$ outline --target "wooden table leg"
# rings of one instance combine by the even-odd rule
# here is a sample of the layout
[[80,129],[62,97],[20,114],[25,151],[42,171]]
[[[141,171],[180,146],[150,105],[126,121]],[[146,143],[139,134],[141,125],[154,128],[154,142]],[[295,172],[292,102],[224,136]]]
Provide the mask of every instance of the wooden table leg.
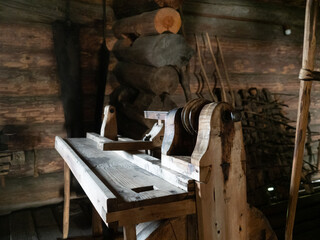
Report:
[[63,239],[67,239],[68,235],[69,227],[69,219],[70,201],[70,170],[66,162],[64,162],[64,202],[63,221]]
[[92,233],[94,237],[101,237],[103,234],[103,230],[102,221],[99,214],[98,213],[94,207],[92,205]]
[[123,227],[124,235],[124,240],[136,240],[136,226],[134,225],[128,225]]

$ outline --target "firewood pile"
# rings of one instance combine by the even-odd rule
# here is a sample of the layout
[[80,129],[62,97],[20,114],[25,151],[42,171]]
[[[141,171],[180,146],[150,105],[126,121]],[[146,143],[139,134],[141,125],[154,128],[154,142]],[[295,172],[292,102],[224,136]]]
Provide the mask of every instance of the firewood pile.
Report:
[[[143,1],[136,4],[137,1],[130,1],[118,0],[114,2],[113,7],[115,14],[118,19],[113,26],[113,31],[118,40],[114,45],[112,51],[118,61],[113,71],[120,85],[110,96],[110,103],[116,107],[119,126],[119,133],[132,138],[141,138],[153,125],[155,121],[144,119],[144,110],[169,110],[175,108],[176,104],[170,99],[170,94],[174,93],[179,84],[181,68],[187,64],[195,52],[186,42],[183,36],[178,33],[181,27],[181,20],[179,12],[176,10],[181,4],[181,0],[169,0]],[[138,10],[134,6],[139,6]]]

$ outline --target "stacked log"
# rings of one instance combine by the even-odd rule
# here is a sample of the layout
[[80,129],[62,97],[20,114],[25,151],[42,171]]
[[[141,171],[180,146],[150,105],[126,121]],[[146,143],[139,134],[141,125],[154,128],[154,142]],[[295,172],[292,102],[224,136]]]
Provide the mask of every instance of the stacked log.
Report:
[[[145,133],[153,126],[154,121],[144,119],[144,110],[156,110],[165,111],[177,107],[170,95],[175,92],[178,86],[180,78],[180,73],[179,69],[188,63],[194,52],[192,48],[188,46],[184,38],[178,34],[181,26],[181,21],[180,14],[175,10],[179,5],[181,1],[159,1],[139,1],[129,1],[131,2],[115,1],[113,5],[116,17],[126,17],[119,19],[113,24],[113,31],[118,40],[114,45],[112,50],[118,62],[112,71],[121,85],[112,94],[109,102],[117,108],[119,132],[132,138],[142,138]],[[144,12],[136,11],[130,7],[133,2],[135,7],[146,10]],[[129,12],[139,14],[132,16]]]

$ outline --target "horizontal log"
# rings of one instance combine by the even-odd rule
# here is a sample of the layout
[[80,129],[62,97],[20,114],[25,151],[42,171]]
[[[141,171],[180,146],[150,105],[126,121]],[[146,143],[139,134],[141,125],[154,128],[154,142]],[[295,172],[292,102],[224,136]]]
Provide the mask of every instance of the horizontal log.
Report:
[[1,125],[21,125],[25,124],[48,123],[64,123],[64,117],[62,103],[58,97],[0,97],[0,111]]
[[0,67],[3,67],[17,69],[39,68],[46,67],[51,67],[55,68],[56,67],[56,63],[55,58],[52,53],[48,51],[43,52],[17,51],[18,52],[13,51],[7,52],[9,51],[4,51],[0,52]]
[[245,1],[239,0],[231,1],[208,1],[204,2],[202,1],[186,0],[182,6],[182,10],[185,15],[192,15],[226,19],[231,19],[239,21],[252,22],[259,22],[267,24],[282,25],[288,25],[289,27],[293,25],[300,26],[304,27],[304,9],[295,7],[290,7],[278,4],[273,4],[269,2],[259,3],[252,1]]
[[[0,13],[2,21],[9,22],[24,22],[51,23],[57,20],[65,20],[66,14],[66,1],[54,0],[50,1],[46,0],[33,1],[17,0],[12,1],[0,1]],[[94,24],[94,22],[98,20],[102,20],[102,14],[101,5],[91,4],[73,0],[74,1],[70,1],[70,17],[71,21],[81,24]],[[114,14],[111,7],[107,6],[106,9],[107,22],[112,23],[114,18]]]
[[141,36],[161,34],[161,33],[166,32],[177,33],[181,26],[181,21],[180,14],[175,10],[171,8],[161,8],[161,9],[149,12],[146,12],[139,15],[121,19],[115,22],[113,26],[113,31],[116,37],[120,39],[125,38],[132,35]]
[[63,160],[54,148],[49,149],[40,149],[24,151],[25,155],[25,163],[20,165],[11,165],[9,172],[7,176],[8,178],[13,177],[20,177],[33,176],[36,174],[41,174],[39,175],[50,173],[59,172],[63,172]]
[[160,67],[170,65],[181,67],[187,64],[194,53],[194,50],[189,46],[185,40],[181,35],[173,34],[161,34],[161,35],[141,37],[134,41],[132,45],[128,39],[124,40],[120,40],[114,45],[113,52],[117,58],[121,61],[138,63],[139,64],[150,65],[156,67]]
[[51,68],[20,69],[16,70],[9,68],[0,68],[0,96],[39,96],[43,95],[47,96],[54,95],[58,95],[60,87],[58,78],[55,69]]
[[[59,203],[63,201],[63,173],[59,172],[60,173],[54,173],[42,175],[36,178],[32,177],[16,178],[5,178],[5,187],[0,188],[0,215],[7,214],[11,212],[16,210],[34,207],[38,207],[51,204]],[[73,193],[72,192],[71,199],[82,197]]]
[[8,149],[12,151],[17,150],[17,151],[22,150],[45,149],[54,147],[54,137],[58,135],[59,136],[64,137],[66,136],[66,132],[64,128],[64,122],[54,124],[35,124],[15,125],[11,124],[3,125],[0,127],[3,131],[2,142],[7,145]]
[[51,26],[47,24],[32,23],[7,23],[1,22],[0,25],[1,31],[2,33],[0,37],[0,41],[3,47],[17,49],[23,48],[24,50],[28,49],[30,50],[34,49],[41,50],[53,49],[52,31]]
[[150,66],[142,65],[131,63],[119,62],[114,69],[114,73],[120,83],[126,84],[134,88],[158,95],[165,93],[171,93],[175,91],[178,85],[179,81],[179,77],[177,72],[174,68],[170,66],[166,66],[159,68],[155,68]]
[[102,137],[98,134],[94,133],[87,133],[87,134],[86,138],[90,139],[96,142],[97,144],[97,149],[105,151],[117,150],[130,151],[144,150],[156,148],[152,141],[134,140],[126,140],[116,141],[106,138]]
[[216,35],[223,37],[263,40],[267,41],[271,41],[275,39],[280,39],[285,42],[289,42],[302,43],[303,35],[303,27],[296,26],[292,26],[291,29],[292,33],[288,36],[284,35],[282,26],[273,24],[267,24],[259,22],[247,22],[230,19],[214,18],[202,16],[188,15],[187,13],[184,17],[184,29],[185,33],[190,34],[195,33],[212,32]]
[[[240,1],[241,3],[241,5],[248,6],[257,6],[262,5],[268,3],[268,5],[270,5],[282,7],[278,5],[285,5],[289,7],[305,7],[305,1],[303,0],[293,0],[289,2],[288,2],[285,0],[268,0],[270,1],[262,0],[258,0],[254,1],[248,0],[230,0],[226,1],[222,0],[206,0],[207,3],[218,4],[224,4],[235,5],[239,4]],[[200,3],[204,1],[202,0],[185,0],[185,2],[196,2]]]
[[176,9],[180,7],[183,1],[184,0],[133,0],[129,1],[123,0],[115,0],[117,1],[113,1],[112,7],[114,10],[115,16],[119,19],[121,18],[133,16],[141,13],[151,11],[159,8],[160,7],[170,7]]

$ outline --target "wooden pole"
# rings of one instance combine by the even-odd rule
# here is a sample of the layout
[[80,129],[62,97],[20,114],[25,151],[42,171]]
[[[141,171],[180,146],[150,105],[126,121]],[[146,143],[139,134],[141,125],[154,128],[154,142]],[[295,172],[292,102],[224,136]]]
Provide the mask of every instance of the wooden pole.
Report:
[[66,162],[64,162],[64,201],[63,220],[63,239],[67,239],[69,230],[69,220],[70,202],[70,170]]
[[215,98],[210,87],[209,80],[205,70],[204,66],[202,62],[202,59],[200,50],[199,43],[197,35],[195,35],[196,44],[198,56],[199,61],[201,69],[201,71],[205,80],[207,87],[211,97],[212,101],[215,101]]
[[[303,160],[303,156],[305,143],[306,131],[308,120],[308,116],[310,101],[310,96],[312,84],[312,81],[307,81],[301,80],[300,84],[299,103],[297,119],[297,123],[295,141],[295,145],[291,179],[287,217],[285,236],[285,240],[291,240],[293,231],[298,194],[300,183]],[[307,0],[306,7],[305,24],[304,39],[303,50],[302,69],[314,70],[316,39],[315,31],[316,29],[316,23],[319,5],[318,0]]]
[[210,38],[208,32],[205,33],[210,53],[215,67],[217,72],[218,78],[217,78],[220,84],[222,93],[222,101],[227,102],[228,102],[226,95],[225,88],[220,71],[220,70],[218,66],[217,61],[212,49]]

